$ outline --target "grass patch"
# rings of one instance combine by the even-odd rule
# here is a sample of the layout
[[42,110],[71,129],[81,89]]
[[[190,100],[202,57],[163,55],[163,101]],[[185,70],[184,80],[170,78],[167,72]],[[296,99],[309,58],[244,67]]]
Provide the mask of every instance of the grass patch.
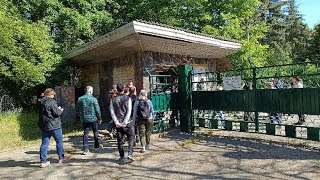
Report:
[[[23,147],[35,144],[40,143],[41,135],[41,131],[38,126],[38,112],[31,112],[18,111],[14,112],[9,112],[0,114],[0,150],[7,150],[16,148]],[[63,125],[63,133],[66,134],[66,138],[69,134],[74,135],[80,134],[79,133],[80,122],[79,125],[66,125],[68,126]]]
[[188,139],[181,144],[181,146],[185,147],[186,146],[193,144],[202,140],[203,138],[204,137],[200,134],[196,134],[196,135]]

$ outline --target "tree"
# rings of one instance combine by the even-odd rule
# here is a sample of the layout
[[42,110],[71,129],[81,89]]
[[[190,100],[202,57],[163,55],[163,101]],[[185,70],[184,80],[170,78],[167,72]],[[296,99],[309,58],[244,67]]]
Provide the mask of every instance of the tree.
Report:
[[51,36],[58,45],[59,50],[61,54],[66,52],[112,30],[115,26],[112,14],[108,11],[117,12],[117,4],[110,0],[12,0],[12,3],[17,6],[22,16],[33,22],[43,21],[46,26],[49,30]]
[[0,1],[0,30],[1,34],[0,39],[0,77],[2,86],[1,88],[17,97],[24,98],[28,91],[35,86],[46,82],[46,79],[54,69],[56,64],[60,63],[61,56],[55,53],[54,52],[54,44],[47,31],[44,23],[40,21],[36,23],[30,22],[20,16],[18,11],[10,2],[4,1]]
[[314,29],[311,34],[310,47],[308,49],[309,56],[311,61],[314,62],[319,62],[320,60],[320,24],[316,24],[314,28]]

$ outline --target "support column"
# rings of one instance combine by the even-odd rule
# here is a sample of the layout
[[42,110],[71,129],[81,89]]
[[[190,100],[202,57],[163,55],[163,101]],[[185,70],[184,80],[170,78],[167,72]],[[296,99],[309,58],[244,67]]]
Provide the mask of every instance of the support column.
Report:
[[186,133],[192,132],[193,128],[194,128],[192,112],[192,87],[191,78],[192,66],[186,65],[179,65],[178,68],[178,87],[179,85],[178,99],[180,114],[180,128],[182,132],[188,132]]

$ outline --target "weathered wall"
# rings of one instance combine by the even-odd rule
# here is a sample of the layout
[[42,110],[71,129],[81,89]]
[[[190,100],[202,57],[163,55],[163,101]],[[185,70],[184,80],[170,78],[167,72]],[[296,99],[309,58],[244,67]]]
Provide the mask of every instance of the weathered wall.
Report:
[[57,100],[57,104],[63,108],[64,108],[64,111],[61,117],[62,122],[65,123],[70,123],[75,121],[76,120],[75,103],[75,90],[74,86],[57,86],[55,88]]
[[224,69],[229,68],[229,64],[226,60],[216,59],[204,59],[194,58],[187,56],[178,55],[161,53],[155,52],[144,52],[137,55],[140,60],[137,65],[137,76],[142,79],[143,84],[141,84],[140,88],[143,88],[149,90],[149,81],[148,74],[145,69],[146,67],[151,74],[155,74],[155,69],[157,64],[170,65],[175,66],[180,65],[184,65],[189,64],[187,65],[196,64],[212,64],[216,65],[217,70],[221,70]]
[[101,64],[95,64],[91,65],[88,65],[81,67],[81,78],[82,84],[83,86],[87,86],[89,85],[93,87],[94,89],[93,95],[96,97],[99,97],[100,91],[99,75],[101,67],[102,67]]
[[111,60],[112,71],[113,77],[113,83],[115,84],[119,83],[126,84],[128,81],[128,79],[132,79],[135,84],[135,70],[136,54],[134,53],[131,54],[127,55],[120,58],[115,59]]

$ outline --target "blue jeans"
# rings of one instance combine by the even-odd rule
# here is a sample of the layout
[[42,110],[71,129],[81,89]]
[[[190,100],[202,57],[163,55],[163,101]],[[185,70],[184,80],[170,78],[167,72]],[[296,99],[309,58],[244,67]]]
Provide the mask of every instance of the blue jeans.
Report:
[[64,158],[64,153],[63,140],[62,129],[61,128],[57,129],[48,131],[42,131],[42,143],[40,149],[40,160],[43,164],[44,163],[47,161],[47,154],[48,148],[50,141],[51,136],[53,136],[55,141],[56,141],[56,150],[60,160]]
[[94,142],[95,140],[94,146],[95,148],[99,148],[98,131],[98,125],[97,121],[95,122],[84,122],[83,125],[84,130],[83,141],[83,151],[87,151],[88,149],[88,137],[90,129],[91,128],[92,128],[94,135]]

